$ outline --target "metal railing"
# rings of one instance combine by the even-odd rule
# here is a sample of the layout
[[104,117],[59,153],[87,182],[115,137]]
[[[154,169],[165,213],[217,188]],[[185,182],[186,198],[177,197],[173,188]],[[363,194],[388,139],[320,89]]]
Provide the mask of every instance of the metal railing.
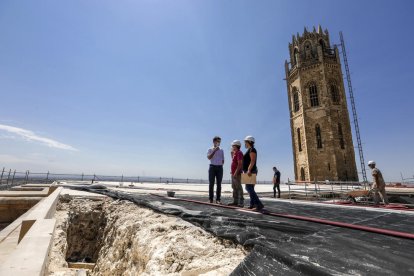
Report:
[[312,199],[318,201],[328,200],[337,198],[341,198],[345,197],[348,192],[353,190],[360,189],[365,190],[369,189],[368,183],[359,182],[337,181],[292,181],[288,180],[286,184],[288,187],[288,199],[303,198],[307,200]]
[[[89,182],[93,183],[101,181],[107,181],[125,183],[123,182],[144,183],[183,184],[209,184],[209,180],[204,179],[184,178],[166,177],[129,176],[121,175],[116,176],[80,173],[80,174],[53,173],[49,172],[40,173],[38,172],[32,172],[28,170],[23,172],[3,167],[0,173],[0,191],[18,185],[33,183],[51,183],[55,181],[74,181]],[[271,184],[271,181],[258,181],[258,184]],[[224,184],[231,184],[231,180],[226,179],[221,182]]]

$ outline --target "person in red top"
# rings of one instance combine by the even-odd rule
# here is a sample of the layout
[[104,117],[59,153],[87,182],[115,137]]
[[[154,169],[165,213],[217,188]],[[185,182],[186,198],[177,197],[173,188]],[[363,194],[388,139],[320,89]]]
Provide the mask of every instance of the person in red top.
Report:
[[232,206],[236,206],[243,207],[244,205],[243,189],[241,183],[242,164],[243,160],[243,154],[241,150],[240,151],[241,146],[241,142],[238,140],[234,140],[231,145],[232,146],[232,150],[231,154],[232,158],[231,171],[232,186],[233,192],[233,202],[227,205]]

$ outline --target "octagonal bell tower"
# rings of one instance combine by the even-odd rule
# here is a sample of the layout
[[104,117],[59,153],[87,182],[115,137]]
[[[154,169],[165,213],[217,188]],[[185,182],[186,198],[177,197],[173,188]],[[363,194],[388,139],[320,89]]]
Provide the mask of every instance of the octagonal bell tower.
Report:
[[285,66],[290,115],[291,133],[294,159],[295,179],[301,181],[321,181],[325,180],[340,181],[358,181],[358,175],[356,167],[352,134],[343,79],[339,54],[337,47],[331,47],[328,31],[319,27],[310,32],[305,28],[302,35],[293,35],[289,46],[290,62],[286,61]]

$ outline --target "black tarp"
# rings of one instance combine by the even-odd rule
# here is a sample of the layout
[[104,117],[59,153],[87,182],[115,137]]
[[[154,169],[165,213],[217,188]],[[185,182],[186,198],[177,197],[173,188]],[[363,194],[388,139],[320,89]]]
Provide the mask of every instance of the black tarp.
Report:
[[[250,253],[230,275],[414,275],[414,240],[399,238],[384,235],[309,222],[269,216],[265,214],[249,212],[176,200],[149,194],[131,193],[102,189],[94,189],[84,186],[76,188],[106,195],[115,199],[127,200],[165,214],[177,216],[212,233],[220,238],[229,239],[237,243],[251,248]],[[273,212],[286,213],[370,226],[414,233],[414,216],[410,214],[368,211],[361,209],[303,204],[279,201],[267,201],[266,209]]]

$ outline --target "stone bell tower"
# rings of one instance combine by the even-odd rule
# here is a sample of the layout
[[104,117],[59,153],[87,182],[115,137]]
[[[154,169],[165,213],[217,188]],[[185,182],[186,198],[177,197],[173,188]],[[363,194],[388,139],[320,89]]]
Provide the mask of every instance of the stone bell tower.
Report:
[[315,27],[311,33],[305,28],[302,35],[292,35],[292,41],[289,45],[290,62],[286,61],[285,66],[290,115],[291,131],[294,159],[295,179],[301,181],[322,181],[326,180],[337,181],[358,181],[358,175],[355,160],[355,156],[346,97],[343,80],[339,53],[336,46],[331,48],[328,30],[323,31],[320,25],[316,31]]

